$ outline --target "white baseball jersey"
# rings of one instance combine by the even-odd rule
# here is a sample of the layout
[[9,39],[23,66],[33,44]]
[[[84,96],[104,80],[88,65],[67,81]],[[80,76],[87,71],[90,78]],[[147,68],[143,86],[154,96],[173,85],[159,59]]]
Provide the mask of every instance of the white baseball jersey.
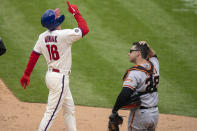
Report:
[[[137,70],[131,70],[133,71],[128,72],[128,76],[126,78],[123,83],[123,87],[134,88],[139,92],[144,92],[146,91],[148,86],[150,83],[150,81],[147,81],[149,77],[145,72]],[[141,102],[141,106],[150,107],[156,106],[158,103],[158,93],[156,92],[152,92],[154,93],[149,93],[140,96]],[[159,78],[159,63],[157,58],[155,57],[153,57],[149,59],[153,64],[154,68],[153,69],[153,78],[154,88],[158,88]],[[148,64],[142,64],[141,66],[145,67],[148,71],[150,69],[151,65],[147,63]]]
[[[74,103],[71,92],[70,93],[69,82],[69,74],[57,73],[58,72],[53,72],[49,71],[47,71],[45,79],[48,90],[49,88],[48,102],[47,106],[46,111],[43,117],[38,130],[41,131],[47,131],[52,125],[52,124],[56,118],[58,113],[62,107],[63,111],[64,120],[66,127],[67,131],[76,131],[76,125],[74,113],[75,108],[74,107]],[[49,69],[57,69],[63,72],[64,71],[70,71],[71,67],[72,60],[71,55],[71,47],[73,42],[82,38],[82,33],[81,29],[77,28],[73,28],[75,29],[67,29],[50,31],[48,30],[41,34],[40,35],[38,40],[33,50],[34,51],[40,54],[43,54],[46,60]]]
[[51,31],[48,30],[41,34],[40,35],[35,46],[33,50],[38,53],[41,54],[43,54],[45,58],[48,65],[48,68],[70,71],[72,62],[71,49],[72,44],[73,42],[82,38],[82,32],[80,28],[76,28],[72,29],[67,29]]

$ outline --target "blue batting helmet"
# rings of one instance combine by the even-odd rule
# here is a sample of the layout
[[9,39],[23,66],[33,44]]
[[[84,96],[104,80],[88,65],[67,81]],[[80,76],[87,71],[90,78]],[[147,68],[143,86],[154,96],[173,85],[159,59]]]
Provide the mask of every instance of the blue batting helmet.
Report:
[[50,30],[51,32],[53,30],[58,26],[64,21],[65,17],[66,16],[62,15],[59,17],[55,19],[56,14],[54,10],[48,9],[50,10],[48,10],[43,14],[41,18],[41,22],[42,26]]

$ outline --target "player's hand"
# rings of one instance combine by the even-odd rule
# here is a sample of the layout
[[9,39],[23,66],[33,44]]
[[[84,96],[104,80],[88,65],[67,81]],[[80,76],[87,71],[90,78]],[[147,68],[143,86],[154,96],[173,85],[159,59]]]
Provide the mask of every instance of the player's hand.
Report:
[[69,12],[74,15],[79,14],[79,12],[77,6],[75,5],[70,4],[69,1],[67,1],[68,9]]
[[147,45],[148,49],[149,47],[148,58],[150,58],[156,55],[155,51],[154,51],[146,41],[139,41],[139,44],[143,45]]
[[27,85],[28,87],[29,83],[29,80],[30,82],[29,77],[29,76],[25,74],[21,77],[20,81],[21,85],[25,90]]
[[143,45],[147,45],[149,47],[148,43],[145,41],[139,41],[139,44]]
[[55,15],[56,13],[55,19],[59,17],[60,15],[60,9],[58,8],[55,9]]

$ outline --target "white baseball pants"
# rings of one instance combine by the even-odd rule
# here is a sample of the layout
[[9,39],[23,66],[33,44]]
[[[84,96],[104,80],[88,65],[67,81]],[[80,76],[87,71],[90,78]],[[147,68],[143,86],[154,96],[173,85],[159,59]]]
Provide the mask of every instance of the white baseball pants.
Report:
[[73,100],[72,95],[70,91],[69,84],[69,75],[66,75],[59,73],[48,71],[46,74],[45,80],[48,90],[49,88],[48,102],[46,108],[46,112],[45,112],[41,122],[40,124],[39,131],[48,131],[51,126],[56,118],[57,115],[61,108],[62,106],[63,112],[64,122],[66,126],[67,131],[76,131],[76,122],[74,114],[75,109]]

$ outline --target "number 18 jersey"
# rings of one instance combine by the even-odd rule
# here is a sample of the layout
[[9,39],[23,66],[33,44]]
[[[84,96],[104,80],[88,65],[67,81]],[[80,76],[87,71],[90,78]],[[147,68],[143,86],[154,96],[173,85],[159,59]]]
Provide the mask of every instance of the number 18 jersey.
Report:
[[82,38],[82,31],[79,29],[81,28],[76,28],[72,29],[67,29],[50,31],[48,30],[41,34],[40,35],[34,48],[33,51],[40,54],[44,55],[45,58],[48,66],[48,68],[50,68],[68,71],[71,69],[72,59],[71,51],[71,47],[73,42]]

